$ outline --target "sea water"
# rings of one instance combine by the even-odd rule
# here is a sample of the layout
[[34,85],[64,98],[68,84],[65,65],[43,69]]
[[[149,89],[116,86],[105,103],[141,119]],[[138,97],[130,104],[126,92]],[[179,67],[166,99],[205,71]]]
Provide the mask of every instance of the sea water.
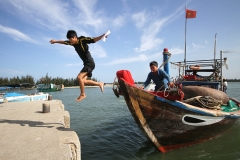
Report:
[[[75,99],[78,97],[80,92],[79,88],[66,88],[62,91],[49,93],[54,97],[52,98],[62,100],[66,110],[70,113],[71,127],[78,134],[81,145],[81,156],[82,160],[115,160],[119,159],[132,160],[144,159],[149,160],[194,160],[198,159],[225,160],[225,159],[232,160],[240,159],[240,121],[237,121],[234,126],[223,134],[210,140],[196,145],[163,153],[159,152],[155,147],[143,134],[136,124],[129,111],[123,97],[117,98],[114,94],[111,87],[104,87],[104,93],[101,93],[99,87],[95,87],[91,88],[84,88],[87,96],[82,102],[75,102]],[[240,82],[233,82],[228,84],[227,92],[230,97],[234,97],[240,100]]]

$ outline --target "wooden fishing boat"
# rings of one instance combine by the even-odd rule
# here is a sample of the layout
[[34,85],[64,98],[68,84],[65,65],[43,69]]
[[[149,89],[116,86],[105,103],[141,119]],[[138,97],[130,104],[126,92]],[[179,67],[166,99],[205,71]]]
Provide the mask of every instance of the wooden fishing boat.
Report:
[[[237,100],[230,100],[224,92],[212,88],[197,86],[186,86],[186,88],[180,83],[176,84],[176,87],[168,90],[155,92],[153,91],[148,91],[141,89],[135,84],[130,72],[126,70],[121,70],[117,72],[117,80],[114,84],[113,90],[116,96],[122,95],[123,96],[130,111],[136,123],[149,140],[156,146],[158,150],[164,153],[173,149],[175,149],[193,145],[208,140],[221,134],[233,126],[233,124],[240,118],[239,103]],[[215,98],[206,95],[201,96],[196,96],[202,101],[198,104],[189,97],[188,92],[190,89],[190,93],[197,89],[203,93],[211,93],[216,96]],[[216,108],[206,107],[206,104],[212,104],[219,106]],[[223,103],[222,99],[227,99],[227,105]],[[223,106],[231,109],[229,109],[224,111]],[[183,97],[188,95],[187,99]],[[205,98],[206,102],[204,105],[204,100]],[[214,99],[218,97],[221,97],[218,99]],[[231,104],[233,106],[227,106]]]

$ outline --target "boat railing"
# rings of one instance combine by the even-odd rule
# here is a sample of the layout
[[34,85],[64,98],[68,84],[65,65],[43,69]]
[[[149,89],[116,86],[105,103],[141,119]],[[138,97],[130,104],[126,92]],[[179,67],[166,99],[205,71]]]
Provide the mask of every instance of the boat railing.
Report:
[[183,79],[188,75],[195,75],[200,72],[203,73],[208,73],[208,75],[202,76],[202,80],[206,81],[207,80],[214,80],[218,81],[220,79],[221,75],[221,71],[222,65],[226,60],[226,58],[222,59],[218,59],[202,60],[198,60],[182,62],[170,62],[173,66],[177,67],[179,71],[179,77]]

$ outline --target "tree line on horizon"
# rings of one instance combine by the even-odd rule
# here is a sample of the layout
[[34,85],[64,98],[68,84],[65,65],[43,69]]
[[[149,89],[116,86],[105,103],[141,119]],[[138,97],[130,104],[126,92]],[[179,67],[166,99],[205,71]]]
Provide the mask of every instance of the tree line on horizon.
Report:
[[[48,76],[48,74],[45,75],[47,76],[41,78],[37,80],[35,80],[33,76],[28,75],[19,77],[20,76],[18,76],[11,78],[6,78],[0,77],[0,86],[4,86],[20,84],[27,83],[31,85],[32,86],[34,86],[38,84],[48,84],[52,83],[56,85],[60,85],[62,84],[67,87],[75,86],[79,86],[79,82],[78,82],[77,78],[70,78],[66,79],[58,77],[54,78]],[[240,82],[240,79],[227,79],[228,82]],[[98,82],[100,81],[96,79],[98,78],[93,78],[92,76],[91,80]],[[141,84],[144,82],[134,82],[137,83]]]
[[[41,78],[37,80],[35,80],[33,76],[28,75],[19,77],[20,76],[18,76],[11,78],[7,78],[0,77],[0,86],[4,86],[20,84],[28,83],[29,84],[32,86],[34,86],[38,84],[48,84],[52,83],[56,85],[60,85],[62,84],[67,87],[74,86],[78,86],[79,84],[77,78],[70,78],[66,79],[58,77],[54,78],[48,76],[48,74],[45,75],[47,76]],[[92,77],[91,80],[98,82],[100,81]]]

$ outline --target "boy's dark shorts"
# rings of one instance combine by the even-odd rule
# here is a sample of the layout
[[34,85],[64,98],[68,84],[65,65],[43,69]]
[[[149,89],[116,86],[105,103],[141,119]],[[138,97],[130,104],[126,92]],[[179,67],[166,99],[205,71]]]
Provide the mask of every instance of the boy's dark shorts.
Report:
[[92,77],[92,71],[93,71],[95,67],[95,63],[86,63],[88,64],[84,64],[84,66],[80,72],[87,72],[87,76],[90,77]]

